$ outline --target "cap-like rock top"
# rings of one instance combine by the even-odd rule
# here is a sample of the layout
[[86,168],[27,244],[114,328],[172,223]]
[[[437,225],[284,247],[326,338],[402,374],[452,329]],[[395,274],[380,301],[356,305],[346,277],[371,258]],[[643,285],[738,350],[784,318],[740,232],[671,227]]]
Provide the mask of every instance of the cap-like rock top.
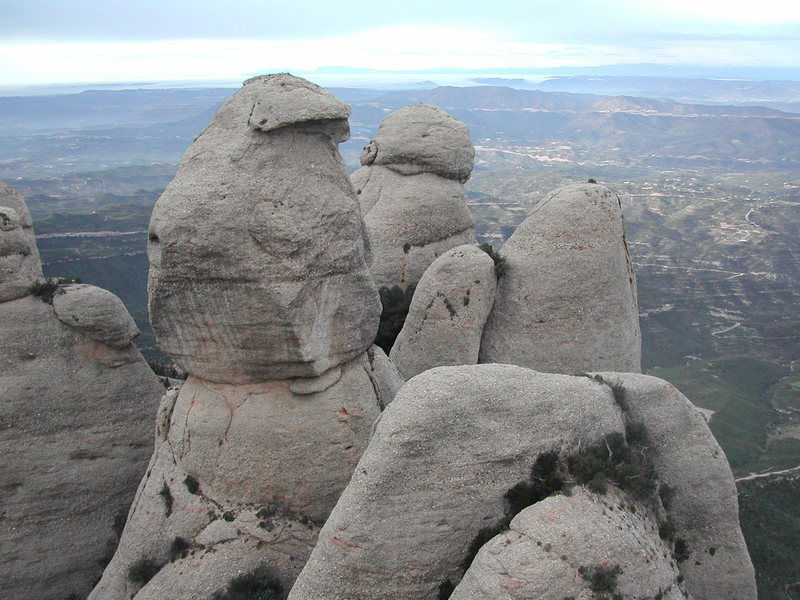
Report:
[[424,104],[415,104],[400,109],[388,115],[381,123],[377,134],[363,150],[361,156],[361,165],[385,165],[398,172],[405,174],[415,174],[423,172],[432,172],[446,178],[464,182],[469,178],[474,162],[474,150],[467,126],[438,107]]
[[255,129],[267,131],[302,122],[326,120],[347,119],[351,113],[350,107],[327,90],[308,81],[285,73],[254,77],[244,82],[244,88],[253,88],[257,94],[253,110],[249,119],[250,125]]
[[55,313],[59,320],[86,335],[109,346],[119,349],[126,348],[140,332],[121,300],[111,292],[94,286],[82,284],[61,286],[60,293],[53,296],[53,305]]
[[221,107],[215,117],[185,153],[174,178],[154,207],[148,233],[150,319],[161,350],[188,372],[216,382],[241,383],[276,378],[315,377],[358,356],[372,344],[380,317],[379,297],[367,265],[361,214],[337,144],[347,138],[349,107],[318,86],[286,74],[251,79]]

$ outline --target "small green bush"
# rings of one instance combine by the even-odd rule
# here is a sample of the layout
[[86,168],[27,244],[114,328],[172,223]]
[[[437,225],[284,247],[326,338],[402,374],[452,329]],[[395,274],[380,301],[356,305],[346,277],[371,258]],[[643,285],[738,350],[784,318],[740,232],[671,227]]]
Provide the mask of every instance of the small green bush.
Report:
[[184,538],[180,537],[175,537],[171,544],[169,552],[169,561],[173,562],[178,559],[186,557],[192,545]]
[[625,429],[636,443],[630,445],[622,434],[614,433],[607,436],[600,442],[568,457],[567,462],[569,471],[578,482],[590,488],[597,487],[592,491],[598,491],[602,486],[598,474],[602,474],[605,478],[640,500],[652,498],[658,483],[657,475],[646,445],[647,435],[646,429],[636,424]]
[[678,563],[686,561],[690,556],[690,550],[688,545],[684,538],[679,537],[675,539],[674,550],[674,555],[675,559]]
[[587,567],[582,565],[579,569],[579,573],[589,584],[590,589],[594,592],[600,594],[610,594],[612,598],[622,597],[617,594],[617,578],[622,572],[620,565],[601,565]]
[[58,292],[59,286],[57,282],[53,279],[45,279],[47,280],[34,282],[29,289],[30,294],[41,299],[44,302],[52,304],[54,295]]
[[143,586],[149,582],[162,568],[163,564],[151,558],[143,557],[132,564],[129,568],[127,574],[127,579],[132,583]]
[[170,516],[172,511],[173,502],[173,498],[169,486],[165,480],[159,493],[163,500],[165,505],[165,516]]
[[676,529],[673,523],[669,521],[664,521],[659,527],[659,534],[660,538],[666,541],[671,541],[675,538]]
[[282,585],[266,566],[262,566],[249,573],[234,578],[223,592],[217,592],[212,596],[212,600],[276,600],[282,597],[283,589]]
[[192,494],[198,494],[200,488],[199,483],[195,477],[188,473],[185,479],[184,478],[184,483],[188,491]]
[[498,253],[491,244],[485,243],[480,245],[480,249],[487,253],[491,257],[494,262],[494,268],[496,276],[499,279],[507,272],[508,266],[507,260]]

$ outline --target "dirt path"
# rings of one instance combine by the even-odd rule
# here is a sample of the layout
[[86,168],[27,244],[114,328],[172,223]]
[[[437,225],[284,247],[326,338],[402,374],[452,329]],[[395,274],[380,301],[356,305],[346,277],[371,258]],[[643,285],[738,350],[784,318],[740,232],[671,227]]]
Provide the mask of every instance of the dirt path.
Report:
[[800,473],[800,466],[796,466],[798,467],[794,467],[782,470],[763,473],[752,473],[749,475],[743,477],[735,478],[736,482],[755,479],[775,475],[796,472]]

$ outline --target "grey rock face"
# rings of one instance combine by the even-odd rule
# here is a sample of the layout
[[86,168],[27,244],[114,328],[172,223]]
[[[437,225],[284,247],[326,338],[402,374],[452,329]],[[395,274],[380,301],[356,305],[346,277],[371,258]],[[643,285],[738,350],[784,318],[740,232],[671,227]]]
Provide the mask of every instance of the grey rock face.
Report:
[[30,214],[22,198],[12,187],[0,182],[0,302],[21,298],[27,295],[32,284],[43,278],[40,259],[36,243]]
[[163,388],[132,343],[108,345],[102,339],[121,341],[115,329],[105,330],[95,321],[92,337],[58,319],[51,304],[32,296],[0,303],[0,450],[4,458],[0,473],[0,561],[3,565],[2,594],[6,599],[45,600],[70,596],[85,597],[117,543],[119,520],[123,520],[152,450],[152,419]]
[[757,597],[753,568],[739,524],[737,491],[727,459],[710,431],[702,414],[674,386],[658,378],[635,374],[601,373],[606,381],[621,381],[626,391],[626,414],[632,422],[647,426],[654,449],[654,462],[660,480],[674,490],[668,513],[676,528],[676,536],[685,540],[690,553],[688,559],[678,565],[686,580],[686,587],[695,598],[714,600],[732,599],[753,600]]
[[448,579],[458,581],[461,563],[480,528],[495,525],[505,512],[504,492],[527,477],[538,454],[552,450],[572,451],[580,444],[591,444],[609,433],[624,429],[609,390],[587,379],[539,373],[505,364],[434,368],[410,380],[383,414],[354,475],[321,531],[317,545],[290,594],[290,599],[378,599],[437,598],[439,586]]
[[121,300],[109,291],[93,286],[81,284],[63,285],[53,297],[53,306],[56,316],[63,322],[91,338],[116,349],[123,349],[129,346],[134,338],[139,335],[139,330]]
[[613,592],[625,599],[654,598],[681,600],[689,597],[679,580],[680,573],[671,557],[671,551],[660,538],[657,526],[641,504],[634,513],[628,507],[630,500],[612,489],[608,495],[599,496],[577,486],[571,496],[552,496],[522,511],[510,522],[510,530],[495,537],[482,547],[451,596],[451,600],[504,600],[540,598],[592,598],[592,575],[599,571],[616,578]]
[[[380,397],[381,384],[373,379],[375,371],[382,372],[365,353],[338,369],[338,378],[322,376],[328,387],[316,392],[305,386],[298,395],[291,390],[301,380],[277,380],[237,385],[213,383],[193,376],[165,397],[159,412],[159,432],[154,456],[136,499],[117,552],[90,599],[165,598],[180,591],[181,597],[207,598],[224,587],[234,577],[265,564],[290,588],[315,543],[319,528],[332,509],[367,444],[382,403],[391,402],[391,396]],[[161,567],[157,576],[143,587],[128,580],[129,569],[144,558],[153,558]],[[175,538],[185,539],[194,552],[170,561],[170,548]]]
[[336,145],[350,135],[346,120],[350,108],[328,92],[304,80],[284,74],[251,79],[221,107],[214,119],[186,152],[175,177],[157,203],[151,217],[148,252],[151,267],[148,285],[151,321],[162,350],[187,371],[210,381],[237,383],[268,379],[316,376],[363,353],[373,341],[380,314],[379,298],[367,266],[359,208]]
[[560,188],[539,203],[504,245],[501,253],[508,262],[507,272],[499,282],[496,301],[485,330],[481,348],[481,362],[513,363],[546,372],[577,373],[598,370],[637,372],[641,370],[641,338],[638,320],[635,279],[627,248],[620,205],[617,196],[602,185],[580,184]]
[[469,176],[474,162],[474,152],[467,127],[437,107],[417,104],[396,111],[384,119],[375,137],[362,152],[361,162],[364,166],[352,175],[351,179],[358,195],[372,254],[371,268],[378,286],[408,285],[416,283],[434,259],[452,247],[475,242],[474,221],[467,207],[462,184]]
[[401,374],[408,379],[428,369],[438,366],[477,364],[482,331],[494,301],[496,282],[493,260],[476,245],[462,245],[448,251],[433,262],[419,281],[404,325],[389,354]]
[[361,165],[384,165],[397,172],[408,175],[428,172],[464,183],[469,178],[474,162],[474,150],[467,126],[438,107],[424,104],[416,104],[401,108],[384,118],[375,137],[361,152]]

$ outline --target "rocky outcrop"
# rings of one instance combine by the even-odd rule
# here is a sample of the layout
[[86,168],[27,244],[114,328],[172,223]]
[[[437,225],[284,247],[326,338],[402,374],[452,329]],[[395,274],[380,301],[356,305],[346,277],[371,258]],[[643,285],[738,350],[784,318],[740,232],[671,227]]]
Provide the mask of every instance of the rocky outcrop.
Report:
[[[510,530],[483,547],[453,598],[582,597],[589,590],[628,598],[651,597],[756,599],[753,571],[740,533],[733,477],[700,412],[666,382],[637,374],[605,373],[592,377],[545,374],[506,364],[434,368],[408,381],[383,415],[350,483],[319,534],[319,540],[289,596],[292,600],[318,598],[438,598],[454,587],[489,531],[498,532],[516,514]],[[549,471],[536,471],[547,454],[554,461]],[[541,494],[541,483],[553,479],[559,482]],[[546,498],[559,489],[565,496]],[[607,451],[609,470],[602,466]]]
[[151,319],[162,347],[191,374],[180,390],[172,390],[161,403],[156,451],[135,500],[119,548],[90,599],[210,598],[239,576],[266,568],[288,591],[314,545],[320,527],[332,509],[365,448],[381,409],[391,402],[403,379],[383,352],[373,345],[380,308],[377,291],[365,262],[365,244],[357,201],[335,144],[346,139],[349,108],[322,88],[285,74],[251,79],[222,108],[185,156],[175,178],[153,210],[148,250],[151,266],[149,285]]
[[22,198],[12,187],[0,182],[0,303],[26,296],[29,292],[31,285],[43,278],[40,258],[36,244],[31,216]]
[[506,513],[504,493],[527,476],[538,455],[551,450],[570,452],[582,444],[592,444],[608,433],[623,431],[622,419],[609,392],[588,379],[541,373],[504,364],[433,368],[408,382],[385,411],[350,482],[324,526],[310,558],[289,596],[292,600],[317,598],[338,599],[438,598],[439,587],[447,581],[457,582],[471,542],[483,528],[494,526]]
[[428,369],[439,366],[477,364],[482,332],[494,300],[496,281],[493,260],[476,245],[462,245],[450,250],[438,258],[425,272],[416,288],[405,323],[390,352],[390,357],[405,378],[409,379]]
[[602,185],[580,184],[560,188],[539,202],[501,249],[509,267],[498,285],[497,297],[485,329],[480,352],[480,362],[512,363],[547,372],[580,373],[594,370],[641,371],[641,339],[638,321],[635,278],[628,253],[620,204],[616,195]]
[[468,179],[474,160],[474,151],[467,127],[439,108],[422,104],[416,104],[397,110],[383,120],[375,137],[364,149],[361,156],[362,167],[350,177],[358,194],[372,256],[371,268],[377,285],[390,287],[398,284],[404,288],[419,281],[424,271],[439,255],[456,246],[475,242],[474,221],[467,207],[462,184]]
[[120,350],[129,347],[133,339],[138,336],[139,330],[121,300],[110,292],[93,286],[81,284],[61,285],[59,292],[53,296],[53,309],[59,320],[87,336],[111,347]]
[[286,74],[252,78],[222,106],[216,116],[186,152],[175,177],[156,204],[150,221],[148,251],[151,268],[148,285],[151,322],[161,349],[188,372],[211,381],[237,383],[277,378],[314,377],[363,353],[371,345],[379,319],[380,301],[366,264],[360,212],[336,144],[349,138],[348,106],[320,87]]
[[[4,460],[0,475],[0,562],[3,566],[2,585],[4,599],[47,599],[86,596],[112,554],[139,479],[144,472],[152,449],[152,418],[164,389],[132,343],[131,319],[117,297],[94,286],[58,286],[52,283],[39,286],[39,296],[28,295],[0,303],[0,452]],[[36,267],[14,280],[19,285],[41,270],[34,243],[22,260],[37,259]],[[30,222],[23,204],[13,211]],[[33,236],[29,227],[10,231]]]
[[511,521],[509,531],[500,534],[483,546],[451,596],[450,600],[508,600],[538,598],[592,598],[604,593],[609,597],[631,600],[642,598],[661,598],[667,600],[682,600],[688,597],[670,549],[659,536],[659,532],[646,507],[639,505],[635,512],[628,509],[629,499],[614,489],[606,495],[593,494],[578,486],[569,496],[562,495],[552,496],[522,511]]
[[672,490],[667,513],[676,530],[676,538],[682,539],[688,553],[680,565],[681,573],[685,576],[687,589],[695,598],[712,600],[757,598],[754,572],[739,523],[737,491],[727,458],[707,426],[704,416],[674,386],[658,378],[634,374],[602,373],[600,377],[611,382],[618,382],[624,387],[626,414],[629,420],[647,427],[652,444],[654,464],[661,482]]

